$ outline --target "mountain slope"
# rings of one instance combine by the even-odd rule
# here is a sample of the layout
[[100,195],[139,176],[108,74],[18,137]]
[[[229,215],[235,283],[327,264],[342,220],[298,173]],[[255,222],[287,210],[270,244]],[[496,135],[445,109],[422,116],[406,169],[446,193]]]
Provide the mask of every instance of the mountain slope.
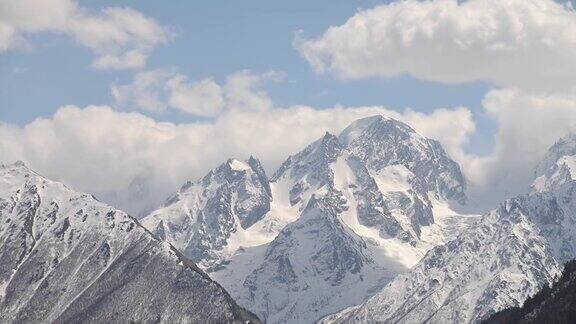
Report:
[[410,271],[397,277],[378,294],[361,304],[325,318],[324,323],[396,322],[401,323],[425,322],[438,323],[455,323],[480,322],[499,310],[507,307],[521,305],[523,301],[545,285],[550,284],[555,276],[559,274],[562,264],[576,256],[576,179],[563,173],[562,177],[557,176],[558,166],[571,159],[576,152],[565,148],[574,147],[573,136],[558,142],[549,152],[542,165],[547,165],[551,170],[538,169],[535,185],[540,191],[507,200],[497,209],[483,216],[478,222],[449,243],[435,247]]
[[522,202],[515,200],[509,200],[498,209],[484,216],[482,220],[451,242],[434,248],[410,271],[397,277],[379,293],[362,304],[325,319],[325,323],[397,322],[402,323],[428,322],[435,323],[460,323],[477,322],[498,309],[521,302],[530,295],[535,293],[545,282],[549,282],[559,270],[559,265],[552,255],[552,251],[546,240],[540,236],[540,230],[523,211]]
[[[322,196],[312,196],[301,216],[298,220],[286,226],[274,240],[267,246],[263,260],[246,278],[234,295],[240,304],[248,306],[271,323],[287,322],[302,323],[309,323],[330,312],[362,300],[367,291],[375,291],[381,287],[404,267],[391,259],[386,262],[381,260],[375,261],[379,254],[373,243],[367,242],[340,221],[339,214],[348,207],[345,200],[339,192],[332,190]],[[225,278],[228,271],[213,273],[214,279],[229,283]],[[236,264],[234,258],[229,268],[234,268]]]
[[36,322],[219,322],[259,322],[256,317],[238,306],[223,289],[171,246],[156,239],[134,219],[124,213],[99,202],[89,195],[76,192],[59,183],[48,180],[31,171],[22,163],[0,167],[0,322],[7,323]]
[[546,286],[535,295],[526,300],[521,308],[516,307],[503,310],[491,316],[485,323],[504,324],[529,323],[571,323],[576,317],[576,261],[567,262],[559,279],[555,281],[551,287]]
[[533,191],[539,192],[552,190],[557,186],[572,180],[576,180],[576,133],[567,136],[559,140],[550,148],[545,157],[538,165],[535,172],[535,179],[532,187]]
[[268,322],[294,323],[315,321],[323,316],[360,302],[378,291],[395,276],[416,264],[431,247],[449,240],[473,222],[475,217],[459,215],[450,208],[465,201],[465,182],[457,164],[451,160],[437,142],[424,137],[405,124],[382,116],[374,116],[354,122],[339,135],[326,134],[286,160],[268,181],[258,161],[253,158],[245,162],[231,159],[196,182],[187,184],[162,207],[145,218],[143,224],[159,237],[171,243],[198,264],[229,291],[239,303]]

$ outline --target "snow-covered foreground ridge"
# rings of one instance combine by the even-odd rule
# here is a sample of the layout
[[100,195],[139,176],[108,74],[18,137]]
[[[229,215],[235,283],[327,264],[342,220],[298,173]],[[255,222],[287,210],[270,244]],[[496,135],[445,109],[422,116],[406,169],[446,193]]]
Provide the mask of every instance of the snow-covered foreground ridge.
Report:
[[557,142],[550,150],[537,169],[532,193],[507,200],[496,209],[482,217],[478,223],[470,227],[454,240],[434,248],[409,272],[399,275],[380,292],[365,302],[323,319],[322,323],[364,323],[368,322],[403,323],[477,323],[487,318],[496,311],[513,306],[520,306],[527,297],[533,295],[545,284],[549,284],[559,273],[563,263],[576,257],[576,175],[574,162],[576,158],[576,135],[571,135]]
[[96,200],[90,195],[74,191],[62,184],[44,178],[29,169],[22,162],[0,167],[0,323],[135,322],[149,323],[204,322],[245,322],[260,323],[256,317],[238,306],[221,286],[216,283],[172,246],[155,238],[133,218]]
[[377,292],[398,274],[415,265],[431,247],[450,240],[475,220],[474,216],[459,215],[450,207],[465,203],[465,182],[458,165],[449,158],[438,142],[424,137],[405,124],[382,116],[375,116],[356,121],[336,136],[329,133],[287,159],[269,180],[258,160],[253,157],[246,161],[230,159],[198,181],[187,183],[160,208],[141,221],[150,231],[174,245],[194,261],[227,289],[238,302],[270,323],[306,323],[360,302]]

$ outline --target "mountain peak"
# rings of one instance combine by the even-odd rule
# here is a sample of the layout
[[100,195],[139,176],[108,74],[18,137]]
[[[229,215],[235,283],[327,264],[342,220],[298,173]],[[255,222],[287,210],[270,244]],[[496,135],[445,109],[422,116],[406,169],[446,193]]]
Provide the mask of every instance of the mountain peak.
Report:
[[364,118],[363,118],[356,121],[351,124],[340,133],[339,138],[342,143],[346,146],[350,145],[360,138],[372,137],[383,138],[384,136],[389,137],[412,138],[413,144],[417,144],[421,145],[425,142],[426,138],[417,132],[410,126],[398,120],[380,115]]
[[532,185],[532,191],[547,191],[558,186],[571,181],[576,180],[576,133],[572,133],[557,141],[547,152],[545,156],[535,169],[535,179]]
[[328,131],[326,131],[323,137],[323,139],[327,140],[337,137]]
[[314,178],[319,181],[323,181],[326,176],[328,165],[336,160],[344,148],[336,136],[327,131],[323,136],[295,155],[290,156],[281,166],[273,176],[271,181],[277,181],[289,171],[289,177],[298,179],[309,173],[314,173]]
[[246,161],[242,161],[232,158],[209,172],[199,181],[186,183],[181,190],[169,198],[162,207],[153,212],[142,220],[142,224],[158,236],[162,235],[167,241],[179,249],[188,257],[198,263],[200,267],[209,271],[216,269],[224,258],[228,257],[229,252],[233,254],[231,241],[237,233],[242,233],[263,218],[270,209],[272,194],[268,179],[265,172],[257,158],[251,157]]
[[247,161],[249,165],[257,164],[261,164],[260,160],[256,157],[252,155],[250,155],[249,159]]
[[227,160],[227,164],[230,168],[231,169],[235,171],[245,171],[251,169],[250,165],[248,163],[235,159],[231,158]]
[[20,160],[16,161],[13,165],[16,167],[27,167],[24,161]]
[[375,123],[380,123],[386,121],[393,120],[392,118],[378,114],[379,115],[375,115],[362,118],[358,119],[349,125],[349,127],[361,127],[365,125],[369,125]]
[[11,164],[0,164],[0,167],[3,169],[7,169],[16,171],[17,170],[21,172],[30,173],[35,172],[28,167],[26,163],[20,160],[17,161]]
[[422,190],[435,192],[439,197],[457,201],[461,203],[465,203],[465,181],[458,164],[451,159],[437,141],[424,137],[406,124],[397,120],[378,115],[358,120],[354,122],[340,133],[339,140],[350,153],[356,156],[366,164],[369,169],[380,170],[392,165],[403,165],[420,179]]
[[370,127],[374,124],[383,122],[386,119],[381,115],[374,115],[376,116],[367,117],[360,119],[353,122],[340,133],[339,138],[345,146],[353,141],[361,135]]
[[456,163],[447,156],[439,143],[421,136],[408,126],[396,120],[378,115],[355,121],[338,136],[327,131],[299,152],[289,157],[282,165],[269,183],[258,160],[252,156],[246,161],[230,159],[194,184],[173,203],[165,206],[144,219],[143,224],[155,233],[174,245],[232,291],[240,299],[271,322],[311,322],[328,313],[362,301],[400,272],[412,266],[431,245],[439,244],[451,234],[435,236],[437,232],[467,226],[458,216],[439,214],[437,225],[435,218],[435,203],[444,204],[444,198],[459,198],[464,189],[463,178]]

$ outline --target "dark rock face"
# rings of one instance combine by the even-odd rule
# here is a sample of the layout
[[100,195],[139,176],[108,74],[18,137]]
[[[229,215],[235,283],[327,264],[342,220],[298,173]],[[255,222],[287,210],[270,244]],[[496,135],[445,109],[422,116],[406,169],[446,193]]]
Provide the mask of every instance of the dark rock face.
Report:
[[370,227],[375,227],[379,229],[381,237],[397,237],[406,242],[413,242],[414,238],[411,233],[404,230],[400,224],[391,214],[388,209],[388,206],[374,179],[370,175],[369,171],[358,157],[354,156],[350,156],[347,161],[357,180],[357,184],[354,191],[354,195],[357,201],[357,216],[360,224]]
[[255,174],[259,181],[265,189],[268,196],[272,197],[272,194],[270,186],[269,181],[266,174],[264,169],[261,164],[259,160],[253,156],[250,156],[250,157],[247,162],[248,164],[255,173]]
[[[267,177],[259,161],[252,156],[246,163],[233,160],[229,160],[211,172],[201,180],[203,187],[208,188],[212,186],[220,186],[221,190],[227,190],[228,192],[226,197],[210,197],[211,193],[209,189],[204,191],[204,196],[209,198],[222,200],[231,204],[223,208],[233,209],[240,221],[242,228],[248,228],[261,219],[270,210],[271,190]],[[236,169],[235,163],[241,164],[241,168]],[[211,212],[211,208],[215,204],[211,204],[207,210]],[[220,211],[216,210],[213,214],[218,215]]]
[[[184,254],[188,256],[193,260],[217,260],[218,258],[214,247],[221,248],[225,245],[228,238],[236,229],[236,224],[232,210],[231,201],[232,194],[230,188],[226,185],[221,186],[223,187],[218,188],[214,194],[207,199],[204,209],[199,212],[197,222],[195,225],[196,231],[193,240],[186,246],[182,250]],[[179,231],[188,231],[187,227],[181,228],[172,228],[170,232]]]
[[255,316],[239,307],[221,287],[210,279],[192,263],[169,245],[156,239],[133,218],[95,200],[91,196],[73,191],[61,184],[44,179],[22,165],[0,167],[0,285],[0,323],[81,322],[161,322],[165,323],[186,322],[216,322],[220,323],[247,322],[259,323]]

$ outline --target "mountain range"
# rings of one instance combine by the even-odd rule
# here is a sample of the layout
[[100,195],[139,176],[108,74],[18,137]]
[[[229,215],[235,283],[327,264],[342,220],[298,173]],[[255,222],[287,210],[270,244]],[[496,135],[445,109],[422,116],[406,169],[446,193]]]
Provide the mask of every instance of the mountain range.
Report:
[[298,323],[314,321],[333,312],[362,301],[379,290],[398,274],[407,270],[419,261],[429,248],[447,241],[478,218],[474,215],[461,215],[450,208],[466,203],[464,178],[458,165],[449,158],[439,143],[424,137],[405,124],[382,116],[375,116],[356,121],[337,135],[326,134],[286,160],[269,180],[257,159],[253,157],[246,161],[231,159],[210,172],[199,181],[187,183],[160,208],[142,220],[143,224],[159,237],[164,238],[197,263],[228,290],[238,302],[268,322]]
[[[497,311],[522,305],[525,300],[560,277],[563,263],[576,258],[576,135],[569,135],[552,146],[535,171],[534,182],[524,195],[508,199],[485,215],[467,214],[466,182],[459,165],[449,157],[439,142],[425,137],[406,124],[380,115],[357,120],[338,134],[327,133],[285,160],[275,172],[269,175],[257,157],[229,159],[197,180],[189,181],[139,221],[85,193],[79,193],[62,184],[45,179],[21,163],[0,167],[0,322],[77,321],[194,322],[345,323],[477,323],[490,320]],[[139,180],[138,192],[152,192]]]

